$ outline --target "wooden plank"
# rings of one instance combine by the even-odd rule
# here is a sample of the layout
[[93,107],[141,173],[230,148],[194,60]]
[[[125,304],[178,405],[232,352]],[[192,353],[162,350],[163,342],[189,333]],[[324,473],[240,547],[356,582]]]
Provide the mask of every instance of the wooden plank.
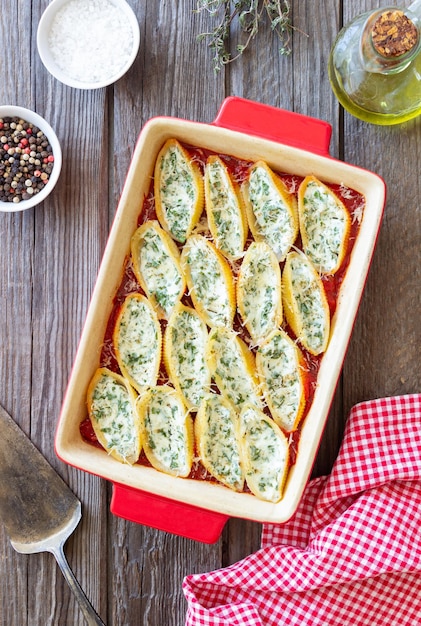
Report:
[[[31,437],[81,500],[83,509],[82,522],[66,547],[67,557],[82,587],[98,611],[105,615],[107,596],[101,592],[106,586],[107,570],[102,567],[107,534],[107,521],[103,514],[106,503],[106,486],[97,479],[72,469],[60,462],[54,452],[54,435],[60,409],[100,260],[108,232],[108,177],[107,158],[108,128],[105,104],[105,91],[79,91],[64,86],[48,74],[37,55],[34,38],[32,53],[32,81],[38,112],[46,117],[56,131],[63,149],[63,171],[54,193],[34,214],[32,251],[34,256],[31,275],[32,295],[32,343]],[[32,556],[28,562],[28,623],[48,623],[52,619],[57,623],[84,623],[80,610],[51,555]],[[47,3],[40,7],[34,4],[32,18],[36,25]]]
[[[0,343],[2,347],[0,362],[0,377],[1,383],[0,402],[26,433],[30,432],[30,417],[31,399],[28,390],[31,386],[32,322],[32,296],[31,269],[33,265],[33,231],[34,217],[31,211],[27,213],[0,213]],[[31,62],[31,49],[23,30],[10,26],[20,22],[31,23],[31,4],[8,3],[7,12],[0,21],[0,40],[4,51],[16,50],[19,54],[2,54],[0,60],[1,83],[0,90],[2,104],[17,104],[31,108],[34,104],[31,82],[27,80],[16,81],[16,77],[25,74],[22,68],[29,67]],[[0,556],[1,588],[0,592],[2,620],[9,624],[18,623],[26,626],[28,601],[28,557],[19,555],[11,548],[9,540],[0,526]]]
[[[284,56],[279,53],[279,42],[270,29],[269,21],[264,21],[256,37],[243,57],[228,67],[229,88],[231,93],[274,106],[328,121],[332,126],[332,139],[330,147],[332,156],[339,155],[338,107],[332,96],[326,76],[327,58],[328,50],[325,45],[326,40],[333,39],[338,27],[339,3],[333,1],[321,3],[303,2],[292,3],[291,19],[294,29],[291,39],[291,56]],[[256,551],[260,546],[260,524],[232,519],[229,523],[224,534],[224,565],[228,565]],[[318,458],[313,472],[320,474],[328,472],[336,455],[337,445],[337,425],[341,424],[342,405],[340,387],[334,401]],[[311,72],[301,69],[311,67]]]
[[[421,230],[421,217],[419,208],[420,184],[417,165],[421,138],[420,118],[404,124],[390,127],[375,126],[356,119],[344,113],[345,159],[377,173],[385,180],[387,187],[387,204],[366,288],[350,345],[344,376],[344,402],[348,409],[356,402],[379,397],[419,392],[421,380],[419,362],[421,351],[421,331],[419,323],[420,301],[419,234]],[[365,3],[347,2],[345,8],[344,20],[349,20],[354,15],[366,9]],[[407,6],[400,1],[397,6]]]
[[[295,106],[301,113],[324,120],[331,125],[332,133],[329,149],[330,155],[335,158],[341,158],[341,141],[340,110],[331,90],[327,74],[328,60],[331,44],[340,28],[341,1],[333,0],[328,2],[318,3],[294,3],[294,19],[299,30],[294,37],[294,44],[299,44],[294,52],[295,76],[294,84]],[[329,473],[337,453],[343,427],[342,383],[340,378],[331,407],[327,423],[313,470],[313,475],[324,475]]]
[[[214,77],[206,47],[197,45],[190,2],[131,2],[141,25],[141,50],[132,69],[115,87],[112,101],[114,134],[110,154],[114,154],[111,216],[118,201],[138,135],[147,120],[158,115],[179,117],[196,121],[210,122],[214,119],[224,94],[222,76]],[[136,624],[140,615],[144,625],[166,624],[169,618],[174,626],[184,624],[186,605],[181,587],[183,577],[188,574],[221,567],[221,543],[206,545],[109,516],[110,535],[109,568],[111,573],[108,586],[109,612],[113,624]],[[200,20],[196,27],[201,28]]]

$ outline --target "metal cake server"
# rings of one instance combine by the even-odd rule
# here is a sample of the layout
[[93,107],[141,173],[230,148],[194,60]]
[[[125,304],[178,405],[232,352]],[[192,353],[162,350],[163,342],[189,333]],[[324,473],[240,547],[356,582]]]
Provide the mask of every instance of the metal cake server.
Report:
[[63,546],[78,524],[81,518],[81,504],[69,488],[5,410],[0,405],[0,517],[10,538],[11,544],[17,552],[27,554],[49,551],[53,554],[66,580],[78,601],[88,626],[105,626],[93,608],[72,572],[64,554]]

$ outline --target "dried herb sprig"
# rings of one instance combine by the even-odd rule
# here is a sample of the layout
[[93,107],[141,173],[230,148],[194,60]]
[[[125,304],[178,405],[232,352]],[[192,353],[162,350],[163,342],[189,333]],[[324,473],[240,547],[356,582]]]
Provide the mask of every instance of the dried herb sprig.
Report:
[[[197,0],[196,13],[206,11],[213,16],[219,16],[219,21],[212,31],[198,34],[198,41],[208,40],[208,44],[214,53],[213,62],[215,71],[221,70],[222,66],[232,62],[241,56],[257,33],[261,22],[265,13],[270,20],[271,28],[280,40],[280,53],[287,56],[290,52],[290,39],[292,28],[290,16],[290,6],[288,0]],[[227,50],[231,24],[237,16],[240,28],[247,36],[245,42],[236,46],[237,53],[233,55]]]

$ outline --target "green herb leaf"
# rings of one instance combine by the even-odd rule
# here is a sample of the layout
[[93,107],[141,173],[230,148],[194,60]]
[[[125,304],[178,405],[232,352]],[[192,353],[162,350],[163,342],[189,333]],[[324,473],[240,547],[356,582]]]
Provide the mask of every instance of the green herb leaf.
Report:
[[[200,33],[197,37],[198,41],[208,40],[208,45],[214,53],[213,62],[215,72],[219,71],[223,65],[230,63],[240,57],[248,47],[251,41],[256,35],[265,14],[270,21],[272,31],[276,34],[280,41],[280,54],[287,56],[290,52],[290,37],[292,28],[289,2],[285,0],[197,0],[196,13],[207,12],[218,19],[217,25],[209,32]],[[236,17],[240,28],[246,35],[245,42],[237,45],[235,57],[227,49],[229,41],[230,27]]]

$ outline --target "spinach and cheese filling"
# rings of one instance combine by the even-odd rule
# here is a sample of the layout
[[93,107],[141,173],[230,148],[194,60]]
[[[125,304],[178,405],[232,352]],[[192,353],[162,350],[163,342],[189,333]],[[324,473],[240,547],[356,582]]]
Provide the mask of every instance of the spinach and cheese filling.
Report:
[[205,169],[205,204],[210,230],[217,248],[228,258],[234,260],[240,258],[243,252],[247,233],[242,201],[237,184],[233,181],[225,164],[218,156],[213,155],[208,158]]
[[[274,172],[262,159],[253,163],[181,144],[170,138],[159,151],[151,184],[131,240],[131,264],[127,264],[115,301],[120,305],[109,318],[100,359],[119,373],[103,367],[97,370],[89,386],[87,400],[90,419],[98,440],[109,454],[123,463],[147,465],[139,472],[152,476],[153,468],[170,476],[158,479],[164,484],[178,476],[196,480],[213,478],[231,489],[242,492],[246,481],[250,492],[267,503],[280,502],[289,466],[289,443],[312,402],[311,386],[316,385],[320,359],[309,356],[322,354],[327,348],[330,331],[330,313],[324,285],[339,286],[343,272],[332,278],[348,252],[351,206],[343,189],[337,195],[313,176],[307,176],[298,187],[298,174],[288,176]],[[80,434],[88,439],[84,425]]]
[[191,158],[187,151],[175,139],[170,139],[164,145],[157,158],[154,179],[154,188],[157,216],[164,229],[178,242],[184,243],[198,219],[203,209],[203,179],[198,165]]
[[195,421],[195,434],[200,460],[207,471],[221,483],[236,491],[242,491],[244,484],[244,473],[241,459],[239,422],[236,413],[223,397],[218,394],[208,394],[201,405]]
[[206,325],[195,310],[179,303],[175,308],[170,318],[165,332],[164,349],[165,362],[169,377],[176,388],[182,395],[185,403],[189,409],[197,409],[205,394],[209,390],[211,381],[210,371],[205,358],[205,352],[208,336]]
[[292,195],[287,192],[282,182],[263,161],[259,161],[251,168],[248,179],[243,186],[243,190],[250,228],[256,241],[265,240],[274,251],[279,261],[283,261],[287,253],[293,244],[298,234],[298,218],[296,214],[296,205]]
[[262,500],[273,502],[278,502],[282,496],[282,491],[289,465],[289,451],[288,440],[274,421],[253,406],[246,405],[241,412],[240,419],[242,434],[242,453],[244,465],[246,482],[252,493]]
[[160,317],[168,318],[176,304],[183,295],[185,288],[185,280],[179,262],[179,252],[176,245],[167,234],[160,227],[157,221],[148,221],[136,230],[131,243],[133,267],[136,276],[147,295],[156,306]]
[[213,377],[220,391],[235,408],[240,409],[247,402],[261,408],[262,404],[258,383],[255,377],[255,367],[254,356],[243,341],[237,336],[235,332],[224,328],[215,328],[210,332],[207,350],[207,355]]
[[135,409],[136,396],[129,384],[123,377],[105,368],[100,368],[96,372],[89,385],[87,401],[89,414],[93,428],[98,440],[110,455],[122,462],[132,464],[138,460],[141,450],[140,422]]
[[282,280],[283,284],[284,312],[288,322],[299,341],[310,353],[316,355],[325,351],[328,343],[330,328],[330,316],[328,303],[322,282],[313,265],[303,253],[291,252],[288,256],[284,267]]
[[227,262],[211,242],[201,235],[193,235],[188,238],[181,255],[181,262],[186,278],[190,294],[196,309],[204,321],[208,326],[231,327],[235,311],[235,293],[232,273]]
[[186,477],[190,473],[193,456],[193,426],[192,421],[178,393],[171,387],[163,385],[151,388],[147,393],[139,397],[137,408],[141,421],[142,427],[143,447],[148,460],[155,469],[175,476]]
[[304,362],[298,347],[284,331],[281,329],[273,332],[258,349],[256,356],[256,363],[263,390],[264,396],[271,414],[276,423],[286,432],[290,432],[296,429],[303,412],[305,404],[305,393],[303,381],[304,369]]
[[125,299],[118,317],[113,335],[113,341],[116,356],[121,372],[140,393],[144,387],[156,385],[161,357],[161,346],[162,342],[160,325],[156,313],[147,298],[140,294],[131,294]]
[[242,319],[254,343],[257,344],[282,323],[281,274],[279,264],[273,251],[266,242],[253,242],[247,250],[240,268],[237,283],[237,298],[238,308]]
[[314,177],[310,176],[304,179],[300,186],[299,193],[299,208],[300,228],[302,236],[304,251],[310,259],[319,273],[326,274],[333,274],[338,270],[344,257],[350,226],[350,215],[338,197],[326,186]]

